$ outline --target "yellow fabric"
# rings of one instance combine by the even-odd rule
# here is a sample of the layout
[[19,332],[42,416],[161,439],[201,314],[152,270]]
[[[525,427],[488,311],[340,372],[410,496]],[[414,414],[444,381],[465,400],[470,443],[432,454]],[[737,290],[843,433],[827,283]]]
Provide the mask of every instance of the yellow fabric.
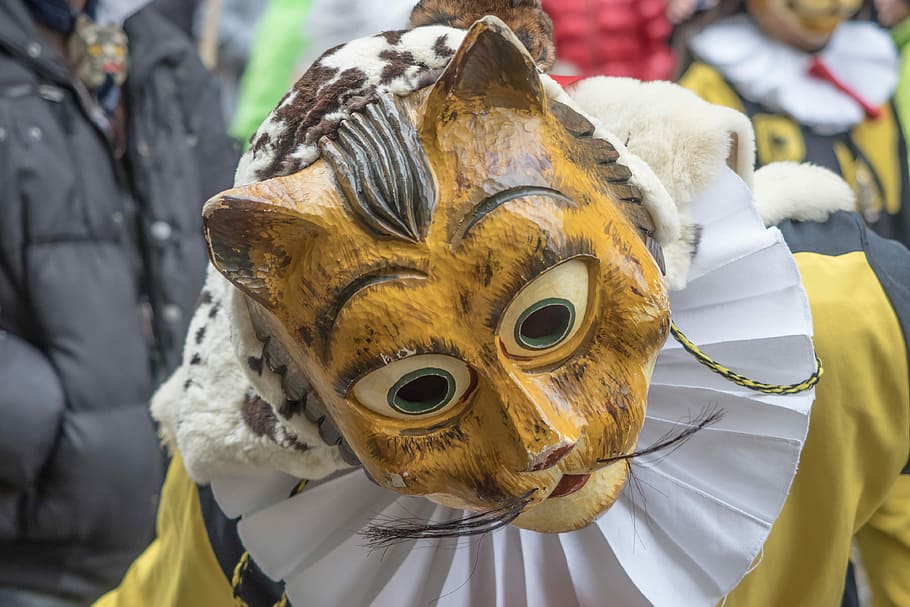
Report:
[[176,456],[170,465],[162,496],[162,501],[157,520],[158,537],[130,568],[118,588],[100,598],[93,607],[234,607],[236,603],[229,584],[212,551],[200,510],[196,486],[187,476],[180,458]]
[[726,82],[719,72],[703,63],[697,62],[691,65],[677,83],[694,92],[700,97],[711,103],[728,107],[744,113],[745,109],[739,96]]
[[878,120],[866,120],[853,129],[851,136],[873,167],[881,183],[882,194],[874,201],[876,210],[883,210],[889,214],[895,214],[900,210],[901,200],[900,194],[901,186],[901,169],[899,147],[902,143],[899,139],[896,118],[889,105],[881,107],[882,115]]
[[841,170],[841,176],[851,187],[855,189],[855,185],[857,181],[856,160],[847,145],[841,141],[834,142],[833,148]]
[[802,162],[806,156],[805,142],[800,127],[791,119],[786,116],[770,114],[757,114],[751,118],[755,132],[757,153],[759,164],[763,165],[779,161],[785,161]]
[[902,607],[910,605],[910,476],[902,476],[895,484],[884,503],[858,534],[856,540],[859,547],[872,593],[872,607]]
[[[759,564],[729,596],[726,607],[767,607],[771,606],[834,607],[840,605],[852,538],[881,506],[910,453],[910,381],[908,377],[906,349],[894,310],[861,251],[834,257],[810,253],[796,254],[814,317],[815,344],[826,370],[819,384],[808,436],[792,491],[770,535]],[[873,520],[887,537],[874,538],[865,565],[882,578],[876,582],[893,589],[904,585],[910,569],[910,553],[906,544],[907,499],[887,502],[903,512],[889,519],[884,512]],[[909,602],[891,603],[903,607]]]

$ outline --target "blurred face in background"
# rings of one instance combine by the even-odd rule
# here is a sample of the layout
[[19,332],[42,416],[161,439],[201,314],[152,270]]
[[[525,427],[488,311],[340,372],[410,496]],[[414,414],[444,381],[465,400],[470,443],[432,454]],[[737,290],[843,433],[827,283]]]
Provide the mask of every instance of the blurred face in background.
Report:
[[862,5],[862,0],[746,0],[747,10],[764,32],[774,38],[792,46],[807,51],[816,51],[825,46],[836,28],[843,22],[853,16]]

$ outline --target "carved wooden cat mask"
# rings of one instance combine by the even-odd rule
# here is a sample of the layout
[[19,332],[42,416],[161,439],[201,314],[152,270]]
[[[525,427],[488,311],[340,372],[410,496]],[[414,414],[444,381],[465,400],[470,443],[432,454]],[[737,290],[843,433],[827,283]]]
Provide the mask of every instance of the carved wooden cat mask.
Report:
[[391,490],[473,510],[490,511],[519,500],[522,510],[514,524],[539,531],[560,532],[583,527],[611,506],[626,481],[627,463],[603,461],[633,451],[642,425],[651,371],[669,328],[669,305],[649,217],[626,168],[609,142],[592,137],[594,127],[582,116],[548,98],[533,61],[508,28],[493,17],[475,23],[436,84],[402,98],[387,93],[341,124],[334,137],[321,140],[321,159],[299,172],[227,191],[206,204],[204,216],[213,264],[246,295],[257,328],[279,343],[325,403],[329,415],[372,479]]

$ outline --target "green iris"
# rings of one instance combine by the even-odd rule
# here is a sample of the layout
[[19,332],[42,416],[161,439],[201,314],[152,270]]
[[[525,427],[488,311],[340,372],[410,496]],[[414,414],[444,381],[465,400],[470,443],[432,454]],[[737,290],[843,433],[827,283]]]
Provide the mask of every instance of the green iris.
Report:
[[410,415],[423,415],[440,409],[450,402],[455,392],[456,386],[455,378],[446,370],[438,368],[423,368],[407,373],[392,386],[388,393],[388,404],[394,409],[402,413]]
[[533,350],[540,350],[549,348],[558,344],[570,333],[575,321],[575,307],[571,301],[561,298],[549,298],[540,301],[531,306],[522,313],[517,320],[514,334],[516,342],[526,348]]

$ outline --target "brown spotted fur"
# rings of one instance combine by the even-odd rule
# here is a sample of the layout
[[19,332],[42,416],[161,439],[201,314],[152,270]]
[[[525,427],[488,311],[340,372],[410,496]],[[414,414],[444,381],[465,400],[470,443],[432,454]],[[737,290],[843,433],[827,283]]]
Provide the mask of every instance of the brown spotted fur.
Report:
[[463,29],[467,29],[476,21],[486,15],[495,15],[504,21],[522,42],[536,62],[542,69],[546,70],[552,67],[555,57],[555,47],[553,41],[553,28],[551,18],[542,10],[540,0],[422,0],[415,7],[410,16],[410,27],[428,25],[445,25]]

